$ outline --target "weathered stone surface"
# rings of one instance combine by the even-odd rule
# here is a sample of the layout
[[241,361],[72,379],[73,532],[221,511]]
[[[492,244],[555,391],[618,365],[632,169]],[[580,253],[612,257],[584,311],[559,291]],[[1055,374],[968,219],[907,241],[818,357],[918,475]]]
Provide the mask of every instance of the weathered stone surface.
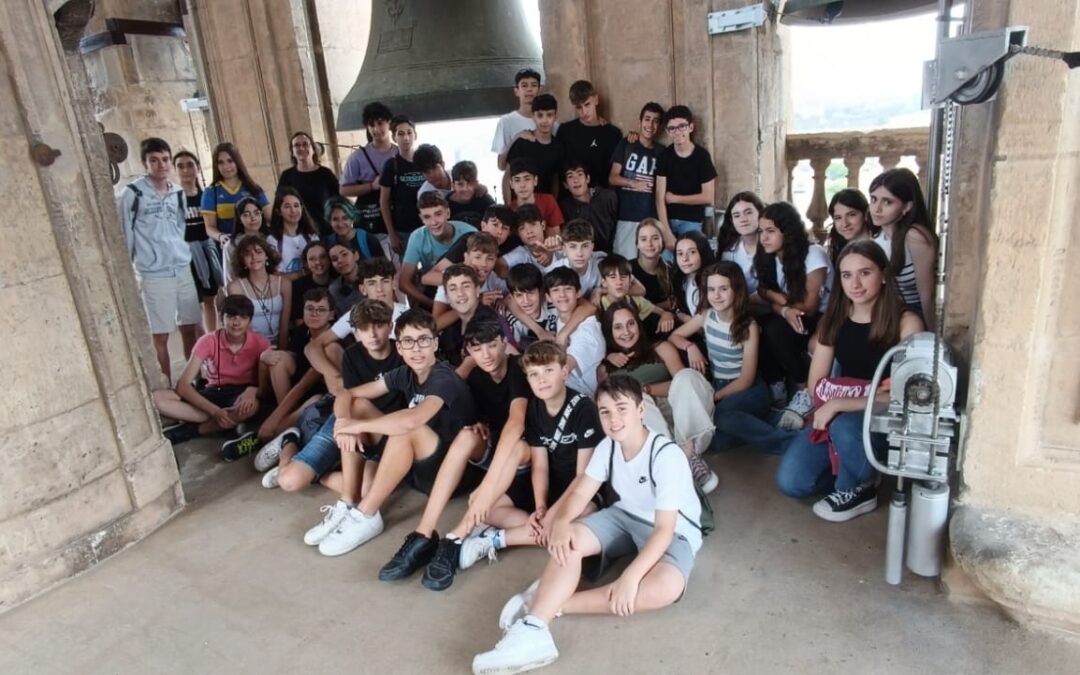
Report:
[[[0,310],[7,320],[7,342],[0,365],[8,386],[0,405],[0,459],[6,468],[0,475],[0,610],[113,553],[165,520],[181,503],[170,447],[160,438],[156,417],[149,408],[147,380],[140,358],[148,358],[149,337],[108,180],[102,142],[79,59],[63,54],[40,1],[15,0],[0,4],[0,96],[9,103],[0,109],[0,160],[6,180],[0,182],[0,197],[17,207],[21,220],[0,255]],[[51,164],[38,165],[27,150],[37,141],[60,151]],[[125,518],[139,527],[116,527]]]
[[954,512],[950,528],[950,540],[954,555],[960,566],[976,583],[980,589],[1019,621],[1080,637],[1080,524],[1061,518],[1038,520],[1007,511],[962,504]]
[[70,410],[8,429],[0,437],[0,457],[4,457],[4,470],[0,476],[0,491],[5,497],[0,503],[0,523],[18,514],[34,509],[71,492],[115,469],[119,458],[112,441],[110,423],[99,401],[91,400]]

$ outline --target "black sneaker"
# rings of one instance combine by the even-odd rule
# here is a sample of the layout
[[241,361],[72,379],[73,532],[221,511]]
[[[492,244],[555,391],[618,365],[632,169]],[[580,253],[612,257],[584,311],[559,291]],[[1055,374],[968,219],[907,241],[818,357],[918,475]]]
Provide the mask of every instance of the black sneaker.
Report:
[[232,462],[257,450],[262,444],[254,431],[248,431],[232,440],[228,441],[223,444],[221,448],[222,457],[225,462]]
[[433,533],[431,537],[426,537],[414,531],[406,536],[405,541],[389,562],[380,569],[379,576],[380,581],[394,581],[406,578],[428,563],[435,554],[438,547],[438,533]]
[[877,506],[877,492],[873,483],[869,483],[848,491],[834,491],[813,505],[813,512],[821,518],[831,522],[844,522],[873,511]]
[[163,436],[174,445],[177,445],[200,436],[198,429],[198,424],[187,422],[183,422],[163,428]]
[[451,586],[458,568],[461,544],[461,540],[453,540],[444,538],[439,541],[437,550],[425,570],[422,580],[422,585],[430,590],[437,591],[445,590]]

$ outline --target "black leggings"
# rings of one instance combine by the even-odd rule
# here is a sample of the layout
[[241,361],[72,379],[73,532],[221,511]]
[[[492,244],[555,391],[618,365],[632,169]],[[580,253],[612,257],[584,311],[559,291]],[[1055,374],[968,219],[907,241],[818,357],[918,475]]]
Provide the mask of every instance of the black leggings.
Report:
[[796,333],[785,319],[775,312],[757,318],[762,334],[759,362],[759,372],[766,382],[786,382],[790,384],[806,383],[810,361],[807,350],[810,337],[814,334],[820,315],[816,314],[812,317],[803,316],[803,323],[807,334]]

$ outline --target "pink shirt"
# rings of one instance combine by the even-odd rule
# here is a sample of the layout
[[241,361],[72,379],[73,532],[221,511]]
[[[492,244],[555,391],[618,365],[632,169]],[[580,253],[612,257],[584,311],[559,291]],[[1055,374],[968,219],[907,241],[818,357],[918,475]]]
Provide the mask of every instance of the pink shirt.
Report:
[[237,352],[232,351],[223,330],[218,330],[211,334],[207,334],[199,338],[194,347],[192,354],[203,361],[202,371],[210,386],[235,385],[254,385],[258,383],[258,363],[260,355],[272,347],[266,338],[250,330],[247,333],[243,347]]

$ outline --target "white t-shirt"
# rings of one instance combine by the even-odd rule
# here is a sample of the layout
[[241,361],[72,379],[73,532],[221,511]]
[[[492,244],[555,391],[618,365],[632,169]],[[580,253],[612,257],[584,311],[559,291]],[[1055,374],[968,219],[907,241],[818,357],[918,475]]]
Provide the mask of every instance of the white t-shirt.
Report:
[[695,281],[696,273],[693,275],[688,275],[683,282],[683,287],[684,297],[690,314],[696,313],[700,297],[700,291]]
[[[348,336],[352,330],[350,319],[350,314],[347,313],[337,319],[331,327],[331,332],[340,340]],[[404,303],[395,303],[393,307],[392,318],[392,324],[395,325],[400,315],[409,309],[408,305]]]
[[721,253],[721,260],[733,262],[739,265],[743,272],[747,287],[748,294],[753,295],[757,292],[758,286],[758,282],[754,265],[754,252],[747,252],[741,239],[736,241],[734,248]]
[[[818,308],[819,312],[824,312],[827,306],[833,283],[834,274],[831,262],[826,251],[821,245],[811,244],[805,260],[806,275],[823,267],[826,271],[826,279],[819,296]],[[780,258],[776,256],[776,273],[778,285],[785,294],[789,291]]]
[[[655,511],[679,511],[682,515],[676,515],[676,533],[685,537],[695,553],[700,549],[702,542],[701,532],[696,525],[701,520],[701,505],[696,493],[688,460],[682,450],[669,439],[654,432],[650,432],[642,448],[632,460],[626,461],[620,444],[606,437],[597,445],[585,471],[589,477],[601,482],[608,481],[608,467],[611,466],[611,485],[621,498],[613,505],[635,517],[655,525]],[[650,456],[652,456],[652,483],[649,479]]]
[[302,271],[302,253],[310,241],[318,240],[318,236],[313,236],[310,240],[301,234],[289,236],[283,233],[281,242],[274,235],[267,236],[268,242],[277,249],[282,257],[277,269],[278,274],[284,274]]
[[[566,354],[575,358],[576,366],[567,376],[566,385],[590,397],[594,397],[598,384],[596,371],[606,354],[606,345],[600,325],[595,317],[589,316],[570,335]],[[565,324],[559,319],[556,330],[561,330]]]
[[551,263],[546,266],[541,265],[537,259],[533,256],[528,247],[524,245],[520,245],[503,255],[503,259],[508,268],[521,263],[529,263],[540,269],[543,274],[546,274],[557,267],[563,266],[565,258],[561,252],[554,253]]
[[418,190],[417,195],[418,201],[420,196],[427,192],[437,192],[443,199],[447,199],[452,190],[453,189],[444,189],[438,188],[428,181],[425,181]]
[[[601,251],[595,251],[591,256],[586,270],[583,274],[579,274],[581,286],[579,296],[586,298],[597,288],[599,287],[602,280],[599,267],[600,262],[606,258],[606,253]],[[552,267],[569,267],[569,262],[564,256],[556,265],[553,261]]]
[[[478,291],[482,294],[492,291],[499,291],[505,295],[508,291],[507,283],[493,272],[490,272]],[[434,300],[435,302],[449,305],[448,297],[446,293],[444,285],[438,286]]]
[[[492,152],[500,155],[507,153],[515,137],[523,131],[535,129],[535,125],[531,116],[524,116],[515,110],[501,116],[498,120],[491,148]],[[553,135],[557,132],[558,124],[557,122],[552,130]]]

